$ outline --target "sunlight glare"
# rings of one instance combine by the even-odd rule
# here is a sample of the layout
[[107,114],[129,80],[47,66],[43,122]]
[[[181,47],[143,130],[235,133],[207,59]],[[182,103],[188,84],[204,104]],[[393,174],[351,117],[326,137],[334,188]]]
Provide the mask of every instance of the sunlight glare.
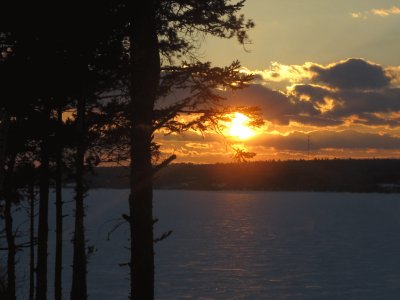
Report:
[[246,116],[240,113],[236,112],[229,127],[229,132],[230,136],[239,138],[240,139],[246,139],[250,137],[255,135],[255,132],[250,128],[246,125],[249,123],[250,119]]

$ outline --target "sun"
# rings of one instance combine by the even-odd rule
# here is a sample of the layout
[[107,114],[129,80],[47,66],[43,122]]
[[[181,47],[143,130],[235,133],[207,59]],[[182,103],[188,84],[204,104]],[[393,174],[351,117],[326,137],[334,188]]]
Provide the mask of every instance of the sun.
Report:
[[250,120],[251,119],[246,116],[240,113],[236,112],[229,126],[229,134],[231,137],[235,137],[241,139],[246,139],[251,137],[255,135],[255,132],[250,128],[248,126]]

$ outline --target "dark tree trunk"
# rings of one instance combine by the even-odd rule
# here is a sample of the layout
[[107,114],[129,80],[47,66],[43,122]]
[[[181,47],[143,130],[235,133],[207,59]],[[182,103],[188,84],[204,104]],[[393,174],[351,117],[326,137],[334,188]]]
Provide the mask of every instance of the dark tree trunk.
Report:
[[45,109],[45,116],[47,125],[44,130],[45,130],[42,142],[41,149],[40,183],[39,210],[38,236],[37,259],[37,264],[36,269],[37,273],[36,292],[36,300],[47,300],[47,261],[48,239],[48,215],[49,193],[49,134],[48,129],[50,118],[50,113],[48,109]]
[[4,183],[5,162],[6,152],[6,148],[8,131],[9,121],[9,117],[5,110],[3,108],[0,112],[0,195],[4,194],[3,193]]
[[133,46],[131,50],[131,57],[132,61],[131,68],[132,79],[130,92],[131,102],[131,172],[129,205],[130,209],[131,251],[131,297],[136,300],[154,300],[154,249],[153,245],[152,182],[151,147],[153,132],[153,110],[158,88],[160,72],[160,62],[155,17],[156,6],[158,1],[142,1],[142,10],[134,9],[132,24],[132,36]]
[[15,199],[15,195],[16,195],[13,182],[13,176],[15,161],[15,154],[10,160],[8,164],[7,174],[5,182],[6,185],[5,190],[5,207],[4,211],[5,223],[5,227],[7,243],[8,250],[7,265],[7,300],[16,300],[16,288],[15,259],[16,251],[15,238],[13,230],[12,205]]
[[35,250],[34,249],[35,245],[34,230],[35,206],[34,182],[33,180],[32,180],[29,187],[30,209],[30,246],[29,244],[30,250],[30,281],[29,296],[29,300],[33,300],[34,298],[34,285],[35,281],[34,276],[35,269],[34,268]]
[[54,300],[62,300],[62,255],[63,251],[62,247],[63,231],[63,212],[62,205],[63,207],[62,196],[62,153],[63,149],[61,145],[61,140],[62,112],[61,108],[58,108],[57,113],[58,126],[57,139],[58,143],[57,147],[56,160],[56,172],[55,176],[56,194],[56,237],[55,260],[54,290]]
[[87,262],[86,255],[84,224],[84,198],[85,194],[84,179],[84,165],[85,143],[84,139],[85,131],[85,103],[84,99],[78,99],[77,118],[78,140],[76,159],[76,193],[75,200],[76,204],[75,213],[75,230],[73,242],[74,249],[73,260],[72,285],[70,300],[87,300],[86,267]]

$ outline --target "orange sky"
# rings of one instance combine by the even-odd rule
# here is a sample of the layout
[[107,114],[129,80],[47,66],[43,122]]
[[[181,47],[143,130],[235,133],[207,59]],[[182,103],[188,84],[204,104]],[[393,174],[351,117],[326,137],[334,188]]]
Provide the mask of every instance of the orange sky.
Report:
[[324,65],[308,62],[301,65],[284,65],[274,62],[269,68],[262,70],[250,70],[244,67],[242,72],[255,74],[256,78],[248,88],[237,92],[223,92],[227,105],[238,106],[244,105],[261,107],[265,124],[258,128],[250,128],[245,116],[234,118],[233,122],[224,124],[226,128],[220,133],[210,130],[203,133],[192,131],[179,135],[166,135],[161,132],[156,133],[156,139],[162,146],[162,150],[165,155],[176,154],[179,162],[208,163],[233,161],[233,148],[241,148],[257,154],[254,160],[326,158],[400,158],[400,67],[394,66],[385,67],[377,63],[363,59],[347,59]]
[[177,161],[202,163],[217,162],[231,162],[233,156],[232,147],[242,147],[248,151],[258,153],[254,160],[308,158],[308,138],[310,138],[310,158],[349,158],[370,158],[391,157],[400,158],[400,25],[400,2],[392,0],[338,0],[332,1],[310,0],[299,1],[287,0],[247,0],[242,13],[254,20],[256,27],[249,32],[251,43],[242,47],[233,39],[229,40],[205,37],[198,54],[203,61],[211,61],[213,65],[224,66],[237,59],[241,61],[244,72],[256,74],[256,78],[249,88],[235,93],[224,92],[227,105],[256,105],[262,109],[265,125],[257,130],[255,135],[245,139],[229,136],[229,131],[223,136],[214,132],[188,132],[180,136],[165,136],[161,133],[156,133],[156,139],[162,144],[165,155],[175,153],[178,157]]

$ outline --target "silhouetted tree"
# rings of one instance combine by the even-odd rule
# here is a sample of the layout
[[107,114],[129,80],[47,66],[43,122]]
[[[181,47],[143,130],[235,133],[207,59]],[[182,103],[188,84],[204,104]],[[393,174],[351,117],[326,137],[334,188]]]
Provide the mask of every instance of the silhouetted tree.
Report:
[[[1,39],[12,41],[13,45],[2,50],[0,79],[8,84],[4,95],[10,105],[6,107],[7,119],[15,118],[31,122],[30,140],[35,152],[35,163],[40,162],[38,234],[36,300],[47,300],[48,211],[49,190],[54,162],[56,166],[57,212],[57,241],[55,279],[55,299],[62,297],[61,274],[61,220],[62,216],[60,186],[61,149],[57,140],[57,131],[60,121],[60,111],[54,116],[65,98],[71,107],[78,100],[74,123],[78,129],[78,137],[68,137],[71,147],[70,152],[75,154],[76,202],[73,273],[71,299],[82,300],[87,299],[86,282],[86,251],[84,231],[84,173],[86,166],[98,160],[90,149],[102,149],[113,157],[129,157],[131,161],[131,175],[128,219],[131,231],[131,256],[130,260],[131,282],[131,296],[136,299],[154,299],[154,242],[161,239],[153,237],[152,195],[152,176],[176,157],[172,156],[154,166],[154,155],[159,152],[159,147],[153,139],[154,131],[163,129],[169,132],[180,132],[191,129],[204,131],[211,127],[218,128],[218,122],[233,110],[220,104],[223,99],[217,89],[243,89],[251,77],[238,72],[239,62],[224,68],[216,68],[207,63],[200,63],[195,56],[195,41],[199,34],[228,38],[236,37],[241,45],[247,41],[246,31],[254,25],[238,14],[245,1],[233,2],[222,0],[192,1],[157,0],[143,1],[138,4],[131,1],[122,0],[111,3],[87,2],[83,3],[75,1],[62,4],[29,3],[23,9],[10,1],[3,5],[0,17],[1,27]],[[177,90],[185,91],[187,96],[163,107],[155,101]],[[100,138],[89,140],[97,127],[97,133],[109,134],[119,130],[125,132],[115,146],[108,143],[114,139]],[[126,98],[120,101],[112,100],[119,89]],[[183,114],[191,114],[191,121],[185,122],[178,117]],[[117,109],[108,116],[101,114],[113,106]],[[8,227],[12,229],[12,219],[8,219]],[[15,278],[10,267],[9,278]],[[121,123],[116,127],[112,124],[116,120]],[[19,24],[30,24],[21,29]],[[13,162],[9,154],[7,163]],[[11,201],[8,207],[11,216]],[[9,255],[15,251],[9,248]],[[257,112],[250,109],[249,114]],[[15,290],[12,282],[10,289]]]
[[256,155],[256,153],[252,152],[248,152],[243,149],[239,148],[233,148],[234,152],[233,158],[235,162],[242,163],[247,162],[247,160],[255,157]]
[[0,197],[2,196],[3,192],[3,185],[5,169],[6,149],[6,145],[8,133],[9,116],[5,110],[5,108],[2,108],[0,112]]
[[[218,0],[195,1],[152,0],[140,2],[138,6],[131,2],[127,4],[129,27],[128,40],[129,44],[130,80],[129,88],[130,104],[130,148],[131,172],[129,205],[130,209],[129,221],[131,232],[131,298],[136,299],[154,299],[154,248],[152,204],[152,179],[154,172],[171,161],[173,156],[159,166],[152,167],[152,148],[154,131],[161,128],[178,131],[190,128],[203,129],[214,124],[217,117],[227,113],[224,109],[218,111],[217,106],[223,98],[216,93],[216,88],[225,88],[238,89],[243,88],[251,77],[242,75],[238,71],[239,63],[234,63],[228,68],[211,68],[210,63],[200,63],[193,56],[194,42],[198,34],[211,35],[223,38],[237,37],[238,41],[243,44],[247,39],[246,30],[254,26],[251,21],[246,21],[243,16],[238,14],[245,1],[240,1],[231,5],[230,1]],[[157,109],[155,105],[158,98],[169,93],[175,89],[189,90],[189,96],[163,109]],[[186,123],[178,121],[176,117],[184,112],[198,117],[194,121]],[[170,65],[176,60],[182,62],[180,66]],[[189,58],[190,62],[183,62],[183,57]]]
[[50,155],[49,151],[50,147],[50,110],[48,106],[44,106],[43,119],[42,137],[40,155],[40,172],[39,195],[39,211],[38,234],[38,239],[40,242],[38,243],[37,260],[37,264],[36,269],[37,273],[36,294],[36,300],[47,299],[47,273],[48,239],[48,230],[49,228],[48,221],[50,175]]
[[63,122],[62,117],[63,109],[61,104],[57,108],[57,125],[56,135],[55,160],[56,168],[55,173],[56,211],[56,239],[55,258],[54,281],[54,300],[62,300],[62,273],[63,251],[63,201],[62,197],[63,169],[63,138],[65,138],[63,135]]
[[[73,1],[67,3],[54,5],[37,3],[33,5],[27,4],[23,11],[14,3],[5,3],[4,8],[12,17],[10,18],[2,13],[0,22],[6,24],[6,30],[16,42],[14,51],[19,63],[18,68],[13,68],[13,73],[19,73],[19,77],[14,78],[14,87],[21,85],[27,88],[21,97],[13,97],[24,101],[20,109],[30,104],[36,113],[39,123],[34,127],[40,135],[36,137],[36,143],[41,148],[40,167],[42,173],[40,177],[40,192],[38,233],[40,242],[38,246],[37,265],[36,299],[44,300],[47,296],[47,280],[48,192],[52,175],[56,175],[57,205],[56,243],[55,298],[59,299],[62,295],[60,278],[62,265],[61,256],[61,234],[60,186],[60,171],[51,172],[54,165],[60,167],[60,151],[57,141],[57,121],[54,114],[64,100],[71,105],[77,99],[95,98],[114,83],[113,70],[119,68],[121,41],[117,26],[121,20],[109,17],[113,14],[113,4],[94,1],[81,2]],[[86,292],[79,288],[86,280],[86,268],[81,268],[79,259],[73,270],[73,289],[78,282],[78,287],[73,292],[84,293],[82,297],[77,295],[74,299],[86,299]],[[77,223],[83,224],[83,193],[79,192],[76,198],[81,209],[77,211]],[[86,253],[85,244],[79,243],[79,253]],[[74,140],[71,145],[80,149],[79,141]],[[81,236],[80,225],[74,233]],[[85,153],[80,153],[80,162],[84,159]],[[20,24],[30,24],[21,28]],[[91,100],[92,105],[97,100]],[[67,136],[73,140],[74,136]]]
[[[29,300],[33,300],[34,298],[35,280],[34,276],[35,272],[35,265],[34,261],[35,257],[35,199],[36,201],[35,192],[35,182],[36,174],[31,174],[29,185],[29,192],[28,190],[29,198],[29,220],[30,226],[29,230],[30,248],[30,257],[29,262],[30,260],[29,273]],[[32,171],[34,168],[32,165]]]
[[4,270],[2,265],[0,265],[0,298],[3,299],[8,299],[6,298],[7,294],[7,285],[6,274],[5,270]]
[[[27,202],[27,215],[29,219],[29,232],[25,233],[29,236],[27,241],[16,244],[17,253],[25,248],[29,248],[29,299],[34,300],[35,282],[34,276],[35,272],[35,251],[34,249],[37,244],[37,241],[35,237],[35,203],[36,201],[35,184],[38,179],[37,168],[33,165],[32,161],[34,161],[33,153],[26,149],[25,153],[19,153],[18,158],[17,169],[15,170],[14,181],[15,183],[16,197],[18,197],[18,202],[23,208],[22,202]],[[15,235],[20,236],[24,232],[18,233],[16,229]],[[17,230],[22,223],[16,225]]]
[[23,165],[25,164],[26,154],[28,151],[29,144],[27,142],[30,134],[26,129],[26,120],[21,119],[20,116],[15,116],[10,122],[9,135],[7,139],[6,152],[6,160],[7,168],[5,174],[3,193],[4,203],[5,201],[4,209],[5,231],[6,235],[8,256],[7,259],[7,294],[8,299],[16,299],[16,273],[15,271],[16,257],[17,252],[26,246],[30,246],[30,242],[17,244],[15,238],[18,233],[18,226],[14,226],[13,213],[14,208],[23,200],[23,196],[20,190],[26,186],[26,172],[23,171]]
[[76,182],[75,193],[76,191],[75,200],[75,226],[73,242],[74,251],[73,256],[73,266],[71,296],[71,300],[78,299],[87,299],[86,270],[86,265],[87,263],[85,241],[84,220],[84,196],[85,192],[83,175],[84,176],[85,135],[85,100],[81,98],[78,99],[77,112],[77,118],[76,123],[78,140],[76,154]]
[[6,175],[4,192],[5,204],[4,214],[5,222],[5,227],[7,243],[8,252],[7,263],[7,299],[12,300],[16,300],[16,288],[15,257],[17,249],[16,247],[15,240],[13,225],[12,210],[12,206],[13,202],[16,202],[16,191],[14,183],[14,172],[15,160],[16,156],[14,153],[10,158],[7,164],[7,171]]

